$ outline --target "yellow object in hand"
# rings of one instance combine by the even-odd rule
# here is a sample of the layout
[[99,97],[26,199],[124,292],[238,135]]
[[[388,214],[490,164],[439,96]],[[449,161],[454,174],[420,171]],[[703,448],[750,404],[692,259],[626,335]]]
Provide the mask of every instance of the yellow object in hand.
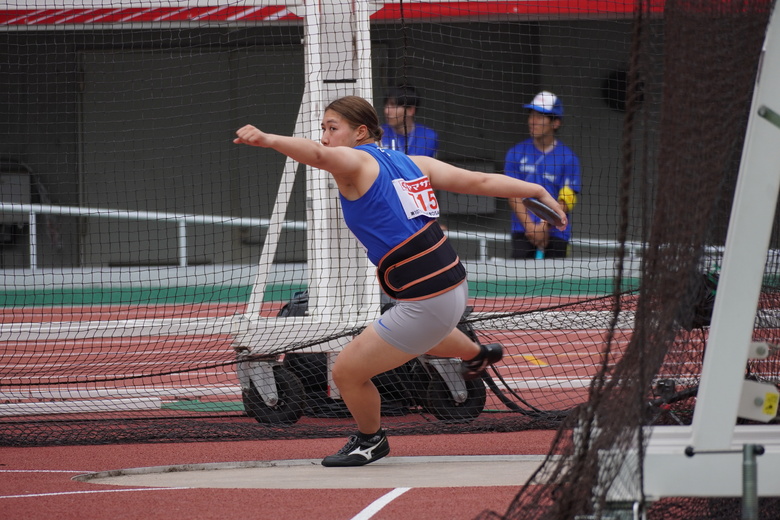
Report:
[[567,211],[571,212],[577,202],[577,196],[575,192],[568,186],[564,186],[559,192],[558,196],[558,200],[560,204],[565,204]]

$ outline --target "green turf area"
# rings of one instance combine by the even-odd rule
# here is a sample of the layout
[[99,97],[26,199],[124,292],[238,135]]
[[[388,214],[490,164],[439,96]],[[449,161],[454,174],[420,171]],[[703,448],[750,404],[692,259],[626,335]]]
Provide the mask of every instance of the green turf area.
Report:
[[[248,301],[252,286],[229,286],[205,285],[204,286],[154,287],[86,288],[82,289],[60,288],[33,290],[0,290],[0,307],[92,306],[109,305],[148,305],[163,304],[240,303]],[[562,280],[540,279],[490,280],[469,281],[470,297],[479,298],[518,296],[578,296],[611,294],[613,282],[610,278],[585,278]],[[294,293],[306,289],[302,284],[268,285],[263,301],[288,301]],[[637,288],[639,279],[630,279],[623,282],[623,290]]]
[[181,400],[161,405],[163,409],[174,410],[178,410],[190,412],[244,412],[244,406],[242,402],[202,402],[198,400]]
[[[57,289],[31,290],[0,290],[0,307],[57,306],[125,305],[186,304],[209,303],[239,303],[248,301],[251,291],[251,286],[205,286],[166,287]],[[278,285],[268,287],[265,293],[264,301],[287,301],[294,292],[304,290],[304,285]]]
[[[570,296],[601,295],[611,294],[613,289],[613,280],[608,278],[584,278],[580,279],[518,279],[496,280],[485,280],[469,281],[470,297],[538,296]],[[622,285],[623,290],[629,290],[638,288],[640,279],[624,279]]]

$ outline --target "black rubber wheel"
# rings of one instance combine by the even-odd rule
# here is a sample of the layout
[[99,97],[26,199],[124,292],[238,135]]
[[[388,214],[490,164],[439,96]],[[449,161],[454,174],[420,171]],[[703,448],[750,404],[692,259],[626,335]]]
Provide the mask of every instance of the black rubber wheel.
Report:
[[486,387],[481,379],[466,381],[467,399],[462,403],[456,403],[448,387],[439,374],[432,372],[430,381],[427,388],[424,408],[430,413],[440,420],[455,423],[463,423],[471,421],[480,415],[484,408],[486,401]]
[[292,372],[281,366],[274,366],[273,371],[279,400],[275,406],[269,407],[263,400],[261,396],[251,381],[249,390],[243,391],[243,401],[245,410],[248,416],[263,424],[280,425],[291,425],[297,422],[303,414],[305,402],[305,394],[302,383]]

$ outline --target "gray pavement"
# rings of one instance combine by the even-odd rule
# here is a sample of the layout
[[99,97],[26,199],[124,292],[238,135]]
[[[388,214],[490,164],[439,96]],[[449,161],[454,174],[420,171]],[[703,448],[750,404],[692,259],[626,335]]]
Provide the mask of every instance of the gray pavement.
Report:
[[76,480],[99,484],[140,487],[240,488],[281,489],[348,489],[363,488],[507,486],[518,486],[525,483],[546,457],[539,455],[494,455],[484,456],[396,457],[387,457],[367,466],[348,468],[324,468],[318,459],[231,462],[121,469],[77,476]]

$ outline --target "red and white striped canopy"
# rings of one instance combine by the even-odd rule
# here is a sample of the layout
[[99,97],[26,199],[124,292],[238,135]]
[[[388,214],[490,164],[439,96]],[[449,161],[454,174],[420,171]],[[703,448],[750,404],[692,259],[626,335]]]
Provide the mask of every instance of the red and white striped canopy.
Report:
[[[123,7],[111,7],[107,0],[88,1],[84,2],[41,0],[42,8],[0,9],[0,26],[65,26],[167,23],[249,23],[287,21],[296,21],[301,19],[291,8],[284,6],[265,6],[251,5],[257,2],[231,2],[227,0],[220,5],[201,5],[205,2],[192,2],[188,5],[179,5],[187,2],[164,1],[115,2]],[[422,2],[387,3],[371,16],[372,20],[400,20],[402,8],[404,17],[410,19],[460,18],[475,18],[500,15],[533,16],[630,16],[636,5],[635,0],[535,0],[497,1]],[[662,12],[664,0],[656,0],[649,9],[653,12]],[[19,4],[36,2],[34,0],[19,0]],[[79,5],[90,4],[84,8]]]

